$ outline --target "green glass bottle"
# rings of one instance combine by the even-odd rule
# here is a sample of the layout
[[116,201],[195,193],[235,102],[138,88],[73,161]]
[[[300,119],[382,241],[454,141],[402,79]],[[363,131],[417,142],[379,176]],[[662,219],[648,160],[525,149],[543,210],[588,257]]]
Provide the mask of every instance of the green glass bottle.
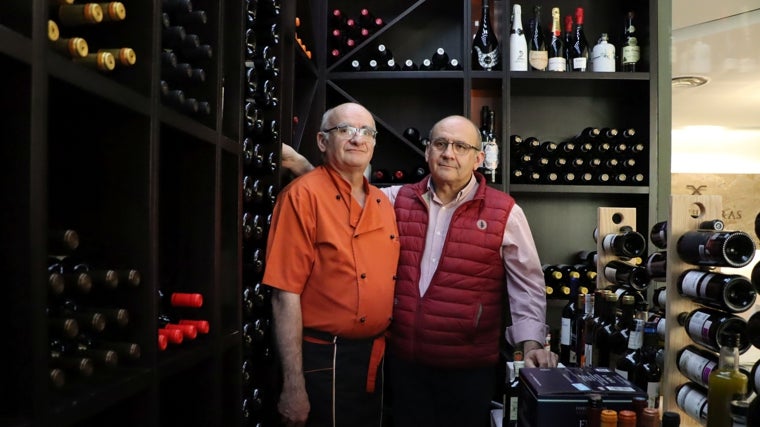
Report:
[[740,334],[727,331],[721,334],[721,343],[718,368],[710,374],[708,382],[708,400],[707,427],[732,427],[730,404],[732,400],[744,398],[747,393],[748,377],[739,371],[739,356]]

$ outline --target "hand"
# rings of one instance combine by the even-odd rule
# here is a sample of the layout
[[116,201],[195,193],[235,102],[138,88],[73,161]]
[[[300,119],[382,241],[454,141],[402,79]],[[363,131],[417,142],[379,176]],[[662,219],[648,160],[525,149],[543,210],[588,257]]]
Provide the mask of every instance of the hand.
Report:
[[307,393],[303,388],[295,390],[282,390],[278,404],[278,411],[281,416],[283,424],[288,427],[302,427],[306,425],[306,421],[310,410],[310,406]]
[[525,367],[556,367],[558,362],[558,356],[557,354],[543,348],[537,348],[529,350],[525,354]]
[[300,176],[313,169],[313,167],[308,160],[289,145],[284,143],[283,142],[281,150],[281,164],[282,168],[287,170],[297,176]]

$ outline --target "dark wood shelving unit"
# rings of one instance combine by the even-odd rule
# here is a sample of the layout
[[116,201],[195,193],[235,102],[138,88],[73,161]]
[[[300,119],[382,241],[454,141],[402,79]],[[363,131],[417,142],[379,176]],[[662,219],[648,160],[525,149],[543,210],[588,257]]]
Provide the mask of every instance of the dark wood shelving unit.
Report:
[[[91,52],[110,43],[134,48],[138,61],[132,68],[117,68],[111,73],[98,72],[53,51],[47,38],[47,21],[52,18],[48,0],[9,0],[0,4],[0,66],[4,71],[0,91],[0,125],[5,130],[0,154],[7,164],[2,167],[2,234],[7,238],[0,248],[9,305],[0,318],[9,327],[7,368],[1,375],[0,426],[80,426],[241,425],[241,302],[241,265],[240,212],[243,58],[245,2],[193,0],[194,10],[206,10],[209,20],[198,34],[213,48],[213,58],[201,63],[208,76],[202,87],[188,88],[187,93],[211,104],[210,116],[190,116],[162,103],[159,85],[161,77],[161,2],[125,2],[126,18],[123,22],[105,22],[84,28],[60,26],[62,37],[85,36]],[[70,374],[61,390],[51,386],[49,376],[49,348],[47,280],[48,229],[70,228],[79,232],[81,245],[74,253],[94,268],[134,268],[143,277],[139,287],[120,290],[107,302],[126,308],[131,316],[127,331],[121,338],[141,345],[141,357],[135,361],[124,361],[114,368],[96,367],[92,377],[81,380]],[[157,343],[158,290],[202,293],[205,303],[194,315],[210,320],[210,333],[160,352]]]

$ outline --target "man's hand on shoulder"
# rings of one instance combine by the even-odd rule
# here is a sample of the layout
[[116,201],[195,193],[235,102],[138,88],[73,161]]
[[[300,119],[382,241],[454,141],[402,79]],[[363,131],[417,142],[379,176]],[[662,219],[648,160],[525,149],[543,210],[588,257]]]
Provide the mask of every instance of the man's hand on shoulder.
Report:
[[287,170],[297,176],[300,176],[314,169],[313,165],[303,156],[292,147],[290,145],[283,143],[281,151],[281,164],[282,168]]

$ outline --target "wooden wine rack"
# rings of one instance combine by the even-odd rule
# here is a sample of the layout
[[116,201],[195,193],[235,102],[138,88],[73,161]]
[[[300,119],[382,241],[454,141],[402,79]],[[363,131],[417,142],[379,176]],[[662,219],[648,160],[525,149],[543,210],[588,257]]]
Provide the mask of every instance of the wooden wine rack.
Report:
[[686,232],[697,228],[701,222],[722,217],[722,197],[715,195],[701,195],[697,196],[673,195],[670,198],[670,205],[667,229],[667,270],[666,281],[668,288],[667,292],[666,311],[667,316],[664,359],[664,367],[661,380],[661,393],[663,397],[662,406],[664,411],[670,411],[679,413],[681,417],[681,426],[688,427],[702,425],[697,421],[680,409],[676,403],[675,396],[675,388],[689,380],[680,373],[677,366],[676,357],[679,350],[693,343],[683,327],[678,324],[677,317],[679,313],[692,311],[700,306],[689,298],[681,296],[677,291],[676,286],[677,279],[683,271],[695,268],[694,265],[684,262],[679,256],[676,249],[677,239]]
[[615,254],[606,252],[603,248],[603,244],[604,236],[619,233],[622,227],[630,227],[636,231],[636,208],[599,207],[597,211],[598,220],[597,231],[597,261],[596,265],[597,275],[597,288],[603,289],[614,284],[605,278],[604,271],[605,267],[608,262],[619,259]]

